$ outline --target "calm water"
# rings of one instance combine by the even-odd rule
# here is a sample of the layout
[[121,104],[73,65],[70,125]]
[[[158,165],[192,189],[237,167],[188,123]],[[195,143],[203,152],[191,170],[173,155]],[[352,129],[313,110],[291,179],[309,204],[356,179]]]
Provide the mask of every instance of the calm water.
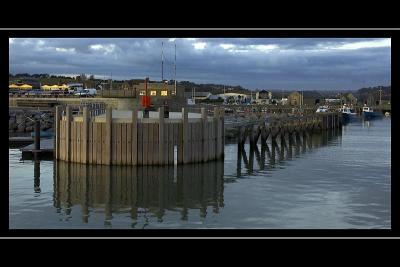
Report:
[[22,161],[19,149],[9,149],[9,228],[218,228],[387,228],[391,228],[391,122],[390,117],[375,121],[351,123],[339,131],[323,135],[313,135],[303,140],[296,140],[292,143],[286,142],[282,149],[280,141],[275,144],[268,143],[268,147],[251,150],[246,144],[243,151],[235,144],[227,144],[225,148],[225,161],[174,167],[120,167],[88,166],[62,163]]

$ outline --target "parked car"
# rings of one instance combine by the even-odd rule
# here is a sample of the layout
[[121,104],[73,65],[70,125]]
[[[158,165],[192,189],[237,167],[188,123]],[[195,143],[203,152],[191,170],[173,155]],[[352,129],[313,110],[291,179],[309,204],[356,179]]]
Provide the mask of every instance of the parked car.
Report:
[[81,91],[75,93],[74,95],[81,96],[95,96],[97,94],[97,90],[92,88],[87,88],[89,89],[84,89]]

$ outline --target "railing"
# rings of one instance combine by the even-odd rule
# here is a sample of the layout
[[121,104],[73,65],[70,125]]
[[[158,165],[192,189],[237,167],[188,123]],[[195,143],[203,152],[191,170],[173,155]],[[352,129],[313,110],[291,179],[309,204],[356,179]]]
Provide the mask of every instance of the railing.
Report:
[[[70,107],[72,114],[78,116],[82,116],[83,114],[83,109],[84,107],[88,107],[88,111],[91,117],[98,116],[103,114],[106,112],[106,108],[107,106],[105,103],[101,102],[81,102],[81,104],[77,105],[67,105]],[[61,115],[65,116],[65,106],[63,109],[63,114]]]
[[136,90],[128,89],[130,90],[120,89],[116,89],[112,90],[100,90],[99,93],[100,91],[99,95],[102,97],[122,98],[136,98]]

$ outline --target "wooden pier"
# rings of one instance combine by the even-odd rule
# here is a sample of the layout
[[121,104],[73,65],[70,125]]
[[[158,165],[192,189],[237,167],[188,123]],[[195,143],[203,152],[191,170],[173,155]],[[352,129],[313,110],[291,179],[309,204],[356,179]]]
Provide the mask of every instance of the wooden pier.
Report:
[[55,125],[55,158],[62,161],[89,164],[112,165],[166,165],[205,162],[224,158],[224,111],[218,107],[214,108],[213,116],[209,117],[205,109],[201,109],[201,113],[188,113],[187,108],[182,108],[182,112],[176,113],[170,112],[168,118],[164,118],[164,108],[162,107],[148,118],[143,118],[142,113],[136,109],[132,111],[113,111],[109,106],[104,113],[94,112],[90,106],[83,106],[82,114],[72,115],[72,106],[56,106]]
[[17,148],[26,146],[32,144],[34,141],[33,137],[9,137],[9,148]]
[[309,133],[322,131],[337,128],[341,128],[342,124],[342,117],[340,113],[316,113],[312,115],[295,116],[291,117],[285,116],[276,116],[261,120],[253,120],[253,123],[249,123],[242,125],[233,126],[237,128],[238,143],[243,145],[249,137],[250,145],[256,145],[260,138],[262,145],[270,136],[271,140],[276,140],[279,134],[282,140],[287,134],[289,137],[293,135],[298,136],[302,134],[305,135]]
[[55,157],[53,156],[54,150],[54,145],[53,147],[54,140],[52,139],[42,139],[40,142],[40,149],[36,149],[35,144],[32,144],[24,147],[20,149],[22,153],[22,160],[40,159],[43,160],[51,160]]

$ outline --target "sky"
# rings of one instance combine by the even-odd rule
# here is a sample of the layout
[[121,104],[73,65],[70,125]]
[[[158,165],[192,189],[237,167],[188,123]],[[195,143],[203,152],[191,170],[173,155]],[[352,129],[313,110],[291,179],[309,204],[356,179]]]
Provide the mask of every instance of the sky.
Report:
[[162,45],[164,54],[164,79],[174,79],[174,48],[176,43],[176,80],[181,81],[191,81],[197,83],[209,83],[233,85],[240,85],[249,89],[320,90],[354,90],[364,87],[391,84],[391,38],[151,38],[9,38],[9,65],[10,73],[40,73],[74,75],[82,73],[108,79],[112,75],[113,79],[141,79],[148,77],[152,80],[161,80],[161,71]]

